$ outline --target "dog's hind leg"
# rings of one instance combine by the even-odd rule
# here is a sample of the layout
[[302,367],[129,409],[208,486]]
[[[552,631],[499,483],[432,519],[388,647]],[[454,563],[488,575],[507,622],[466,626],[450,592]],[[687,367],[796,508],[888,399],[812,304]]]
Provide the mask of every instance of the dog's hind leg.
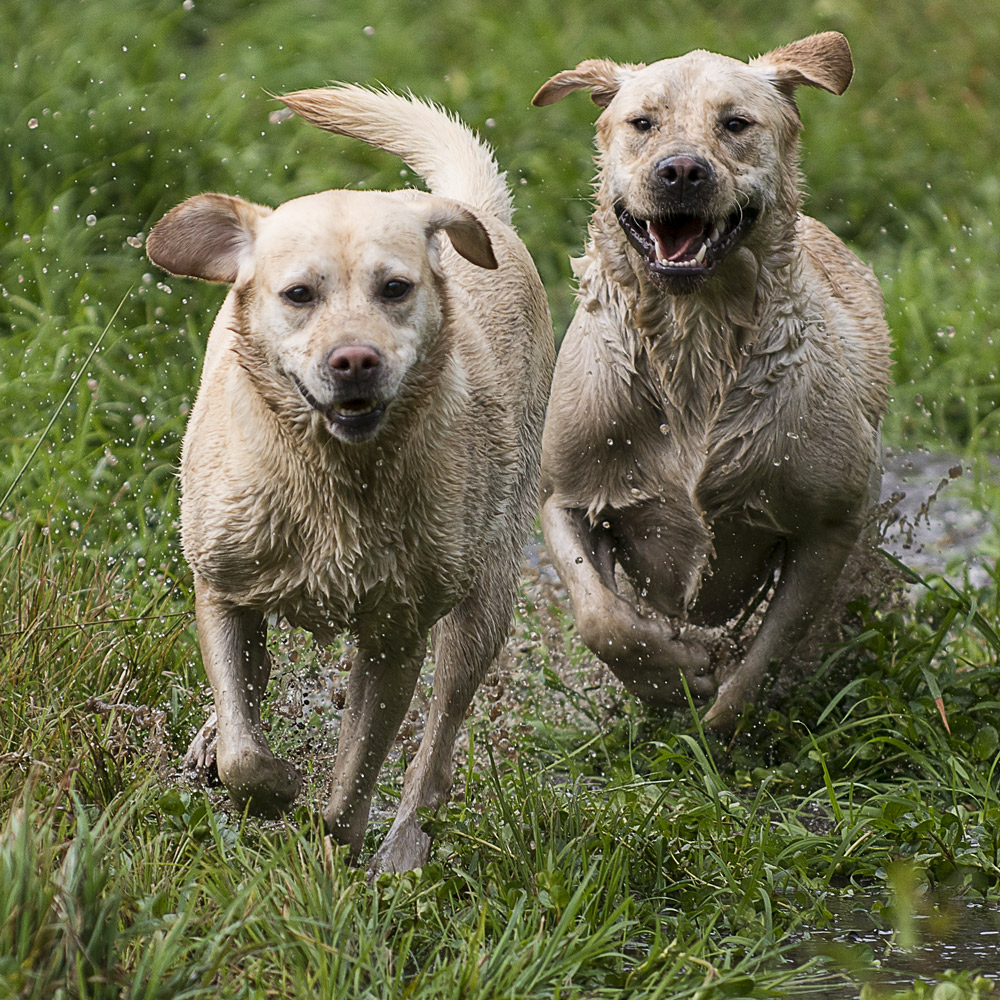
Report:
[[609,667],[630,692],[651,704],[663,706],[685,704],[683,678],[694,697],[707,697],[715,693],[715,683],[709,672],[710,662],[708,653],[698,641],[676,636],[665,622],[641,615],[614,590],[611,540],[590,529],[583,511],[566,509],[550,498],[542,508],[542,521],[547,547],[571,600],[578,631],[585,644]]
[[336,840],[349,846],[353,855],[360,853],[369,816],[370,804],[379,773],[411,701],[426,651],[426,631],[406,622],[409,616],[405,610],[394,609],[387,614],[382,608],[382,624],[375,628],[359,628],[358,645],[349,677],[347,698],[341,721],[331,794],[323,815],[327,830]]
[[[272,755],[261,727],[260,706],[270,674],[270,662],[266,647],[266,621],[261,613],[228,605],[218,599],[209,588],[196,580],[196,618],[205,669],[213,691],[217,732],[215,755],[219,778],[237,804],[264,815],[278,815],[289,806],[299,791],[301,780],[296,768]],[[210,752],[204,745],[205,730],[203,726],[187,754],[190,762],[208,767]]]
[[392,828],[372,861],[371,871],[405,871],[426,863],[430,848],[430,837],[421,829],[418,811],[423,808],[435,808],[447,800],[453,781],[453,757],[455,741],[475,692],[490,666],[500,654],[508,633],[513,609],[515,574],[511,567],[501,565],[493,570],[492,576],[474,586],[464,601],[436,625],[433,632],[434,672],[433,693],[420,746],[406,772],[401,802]]

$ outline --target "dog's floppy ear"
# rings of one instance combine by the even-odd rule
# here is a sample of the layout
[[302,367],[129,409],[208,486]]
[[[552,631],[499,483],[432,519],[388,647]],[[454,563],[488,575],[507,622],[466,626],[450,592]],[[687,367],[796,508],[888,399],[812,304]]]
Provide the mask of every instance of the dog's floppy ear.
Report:
[[455,250],[468,261],[486,269],[496,269],[498,264],[492,248],[491,239],[484,226],[474,214],[458,202],[443,197],[430,197],[419,202],[418,211],[423,212],[427,236],[439,231],[446,232]]
[[584,60],[573,69],[559,72],[544,84],[532,98],[532,106],[547,106],[560,100],[572,92],[582,89],[590,89],[592,102],[604,108],[609,104],[627,78],[635,72],[643,68],[645,64],[620,64],[604,59]]
[[146,242],[147,255],[154,264],[175,275],[195,277],[210,281],[231,283],[235,281],[241,262],[253,244],[257,223],[271,213],[271,209],[231,196],[220,194],[202,194],[190,198],[174,208],[155,225]]
[[853,63],[849,45],[845,37],[838,32],[830,31],[810,36],[769,52],[751,61],[750,65],[761,69],[770,76],[781,90],[790,95],[799,85],[818,87],[840,96],[846,90],[853,76]]

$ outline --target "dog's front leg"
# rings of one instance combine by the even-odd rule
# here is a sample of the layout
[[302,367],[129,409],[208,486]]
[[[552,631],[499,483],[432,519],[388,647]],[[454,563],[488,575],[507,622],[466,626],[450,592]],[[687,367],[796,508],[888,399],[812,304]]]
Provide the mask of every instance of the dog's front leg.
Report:
[[419,813],[420,808],[434,808],[446,801],[452,786],[454,745],[472,699],[486,672],[499,655],[507,636],[513,611],[513,599],[516,577],[511,562],[502,563],[487,570],[486,578],[476,583],[463,601],[435,626],[433,633],[434,676],[433,693],[420,745],[406,772],[402,798],[393,826],[372,861],[371,871],[404,871],[423,865],[428,858],[431,840],[420,826]]
[[[237,805],[265,815],[278,815],[291,804],[300,789],[301,779],[296,769],[286,762],[273,757],[261,727],[260,706],[270,674],[270,662],[266,647],[266,621],[260,612],[230,606],[202,582],[196,579],[196,612],[197,628],[205,669],[213,691],[217,732],[215,755],[219,778]],[[197,750],[193,744],[189,756]]]
[[563,508],[550,497],[542,507],[542,524],[549,553],[570,596],[578,631],[585,644],[612,670],[630,692],[650,704],[664,706],[685,704],[682,677],[695,697],[709,697],[715,692],[715,682],[709,674],[710,657],[700,642],[676,636],[664,622],[642,616],[613,589],[613,569],[609,541],[592,530],[583,511]]
[[744,706],[755,701],[765,680],[771,661],[790,655],[808,630],[818,609],[830,600],[852,547],[860,533],[855,525],[843,525],[830,529],[824,536],[789,540],[782,563],[778,583],[761,625],[742,662],[720,686],[717,698],[705,715],[705,722],[717,731],[730,732],[734,729]]
[[362,630],[349,677],[347,698],[341,721],[331,794],[323,815],[327,830],[338,841],[349,846],[353,855],[360,853],[369,816],[370,803],[379,773],[411,701],[426,650],[426,634],[418,629],[400,627],[404,614],[393,613],[384,620],[397,623],[391,631],[383,626],[374,631]]

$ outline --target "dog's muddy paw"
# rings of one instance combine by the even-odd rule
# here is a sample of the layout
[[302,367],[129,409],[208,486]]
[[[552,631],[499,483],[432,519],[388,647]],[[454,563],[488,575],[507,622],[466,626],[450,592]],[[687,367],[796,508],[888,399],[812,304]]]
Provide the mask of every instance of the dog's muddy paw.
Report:
[[713,674],[708,672],[693,673],[685,670],[684,675],[689,690],[695,701],[700,702],[705,701],[714,696],[717,690],[717,683]]
[[383,872],[394,873],[403,873],[423,866],[430,856],[431,838],[415,822],[398,827],[394,826],[368,866],[368,878],[373,879]]
[[706,726],[720,735],[728,735],[733,733],[742,711],[742,706],[734,706],[729,699],[719,698],[713,703],[704,717],[703,721]]
[[735,674],[724,684],[719,689],[718,697],[708,710],[703,719],[705,725],[720,735],[729,735],[734,732],[741,717],[746,704],[751,700],[743,685],[739,683],[739,674]]
[[287,762],[275,757],[267,750],[244,748],[239,754],[218,765],[220,779],[235,804],[241,808],[247,808],[252,814],[268,818],[276,818],[288,810],[301,789],[302,778],[298,770]]
[[717,687],[712,671],[710,654],[698,639],[668,635],[664,629],[664,635],[655,642],[650,640],[630,651],[631,655],[606,661],[628,690],[643,701],[655,707],[666,708],[687,705],[685,686],[696,701],[704,701],[715,695]]

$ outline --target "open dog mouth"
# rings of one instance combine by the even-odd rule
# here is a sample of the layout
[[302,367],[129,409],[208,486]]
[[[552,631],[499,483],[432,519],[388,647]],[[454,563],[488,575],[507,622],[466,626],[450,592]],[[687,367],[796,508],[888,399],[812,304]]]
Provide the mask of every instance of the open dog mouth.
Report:
[[702,279],[708,276],[727,255],[743,234],[751,228],[758,216],[758,210],[752,207],[739,208],[720,221],[694,215],[679,213],[652,220],[637,220],[620,203],[615,209],[618,222],[630,243],[644,258],[653,277],[667,279]]
[[350,439],[359,439],[369,436],[377,427],[385,411],[385,403],[375,398],[366,396],[348,397],[337,399],[328,404],[322,404],[312,395],[299,378],[292,374],[291,379],[305,401],[325,418],[331,433]]

